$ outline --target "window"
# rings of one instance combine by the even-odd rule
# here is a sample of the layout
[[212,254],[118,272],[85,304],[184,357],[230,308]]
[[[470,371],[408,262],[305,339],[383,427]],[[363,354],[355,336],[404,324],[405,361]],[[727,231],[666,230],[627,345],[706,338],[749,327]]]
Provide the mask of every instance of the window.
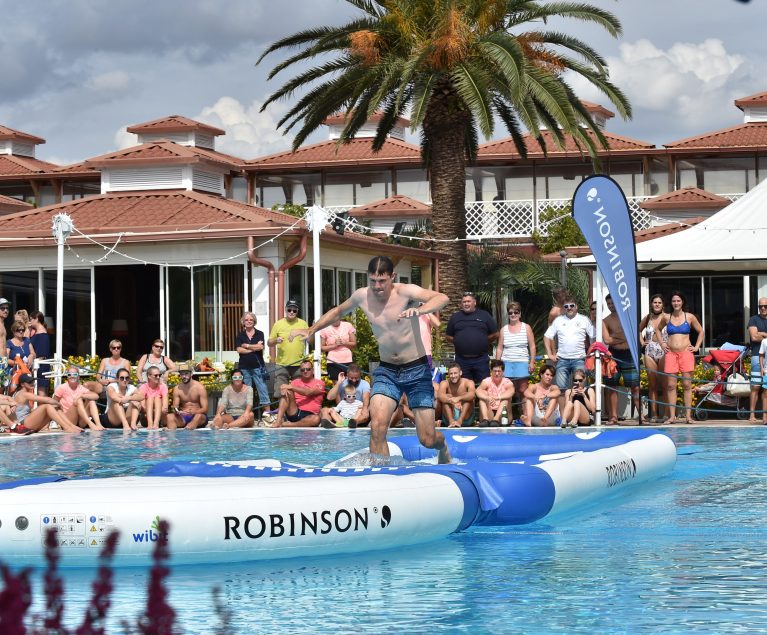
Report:
[[724,158],[692,159],[680,162],[678,166],[678,178],[680,187],[697,187],[713,193],[721,194],[744,193],[753,188],[756,183],[756,165],[753,157],[746,158]]
[[167,306],[167,322],[168,326],[166,348],[168,355],[175,360],[187,360],[192,358],[192,335],[191,330],[192,326],[191,313],[192,309],[190,272],[187,268],[179,267],[167,267],[167,294],[166,298]]
[[[64,357],[75,355],[89,355],[91,351],[91,277],[90,270],[84,269],[71,270],[67,269],[64,273],[63,298],[63,348],[62,353]],[[48,269],[44,274],[46,308],[50,318],[46,323],[50,325],[52,349],[55,345],[55,336],[56,318],[55,313],[56,305],[57,271]]]
[[375,172],[362,172],[334,173],[326,175],[324,193],[324,205],[329,206],[344,206],[361,205],[381,200],[388,197],[391,191],[391,175],[389,171],[379,171]]
[[654,196],[670,192],[668,180],[669,173],[667,160],[659,158],[652,158],[650,161],[650,168],[648,184],[644,194],[650,196]]
[[219,351],[235,351],[234,343],[240,328],[239,320],[244,310],[243,297],[243,269],[241,265],[220,265],[194,269],[194,286],[195,298],[193,303],[195,314],[194,335],[196,356],[204,355],[209,357],[218,356]]
[[396,175],[396,193],[426,203],[430,203],[430,189],[427,174],[424,170],[414,169],[408,169],[404,170],[397,170]]
[[265,208],[269,209],[275,205],[281,205],[288,204],[310,206],[320,202],[321,179],[319,174],[296,174],[298,175],[274,176],[258,176],[256,183],[257,199],[256,204]]
[[643,186],[642,163],[637,161],[627,162],[611,161],[609,167],[609,174],[619,185],[627,197],[643,195],[644,190]]
[[576,188],[585,177],[592,174],[593,170],[590,164],[579,164],[577,165],[540,166],[536,167],[536,191],[537,199],[571,199]]

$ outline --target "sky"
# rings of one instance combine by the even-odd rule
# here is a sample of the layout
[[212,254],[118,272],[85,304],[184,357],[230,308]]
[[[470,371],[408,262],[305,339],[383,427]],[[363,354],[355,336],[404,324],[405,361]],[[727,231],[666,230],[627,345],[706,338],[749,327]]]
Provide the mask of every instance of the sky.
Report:
[[[255,64],[263,50],[276,39],[312,26],[343,23],[357,13],[345,0],[29,0],[0,0],[4,26],[0,33],[0,124],[46,138],[47,143],[38,147],[37,157],[65,165],[135,144],[136,137],[125,132],[127,126],[178,113],[222,128],[228,133],[217,141],[217,149],[248,159],[288,149],[293,139],[276,129],[276,123],[290,104],[284,101],[259,112],[266,98],[292,75],[289,71],[267,82],[268,71],[283,58],[281,53],[269,56],[259,65]],[[549,25],[586,40],[608,60],[612,81],[626,93],[633,107],[633,120],[626,122],[617,117],[608,123],[607,130],[659,145],[743,122],[742,112],[732,104],[735,98],[767,91],[767,77],[763,72],[767,55],[767,1],[753,0],[747,4],[731,0],[592,0],[594,4],[615,13],[623,25],[623,34],[617,41],[595,26],[571,22]],[[581,98],[610,107],[605,98],[577,78],[571,82]],[[310,141],[324,141],[327,133],[317,132]],[[500,126],[494,138],[506,136]]]

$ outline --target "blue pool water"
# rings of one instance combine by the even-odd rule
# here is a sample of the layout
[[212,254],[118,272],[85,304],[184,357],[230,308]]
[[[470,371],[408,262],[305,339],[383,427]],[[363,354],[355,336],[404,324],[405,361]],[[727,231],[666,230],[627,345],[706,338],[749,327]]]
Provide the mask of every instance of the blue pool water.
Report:
[[[767,630],[767,601],[764,590],[767,573],[767,510],[764,485],[767,474],[767,428],[757,427],[668,428],[680,451],[677,466],[670,476],[633,490],[621,500],[549,522],[518,527],[476,528],[434,543],[406,549],[349,556],[198,567],[175,567],[170,580],[171,602],[177,612],[180,633],[213,633],[220,622],[213,611],[212,587],[220,587],[222,599],[232,612],[229,633],[417,633],[616,633],[659,632],[760,633]],[[143,473],[149,464],[168,459],[223,459],[271,457],[320,465],[368,444],[363,431],[256,431],[225,433],[87,434],[69,437],[43,435],[0,442],[0,482],[41,475],[102,476]],[[109,632],[121,632],[119,620],[136,617],[145,603],[146,571],[118,570]],[[78,621],[88,598],[92,572],[66,571],[67,619],[71,625]],[[502,434],[556,434],[561,432],[514,430]],[[40,594],[39,575],[35,580],[35,593]]]

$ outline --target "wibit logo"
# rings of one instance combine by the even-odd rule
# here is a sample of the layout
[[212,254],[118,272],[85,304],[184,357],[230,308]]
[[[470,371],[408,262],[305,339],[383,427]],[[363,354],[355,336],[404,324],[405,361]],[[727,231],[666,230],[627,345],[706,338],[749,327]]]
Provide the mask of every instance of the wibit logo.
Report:
[[163,535],[159,529],[160,517],[156,516],[153,521],[150,528],[146,531],[132,534],[132,537],[135,543],[145,543],[156,542],[161,536],[167,540],[168,536],[166,531]]

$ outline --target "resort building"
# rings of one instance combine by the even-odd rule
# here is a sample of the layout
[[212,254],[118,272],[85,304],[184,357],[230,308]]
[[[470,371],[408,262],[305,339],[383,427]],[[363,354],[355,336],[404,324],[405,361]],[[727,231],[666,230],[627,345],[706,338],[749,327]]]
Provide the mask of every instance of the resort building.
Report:
[[[431,217],[428,176],[421,166],[420,148],[406,140],[407,120],[401,119],[379,152],[372,152],[371,141],[377,121],[375,115],[350,144],[338,144],[343,117],[328,118],[328,140],[268,156],[244,159],[217,152],[215,142],[225,131],[178,115],[128,127],[138,145],[62,167],[34,158],[42,138],[0,125],[0,291],[18,307],[39,308],[50,315],[54,308],[56,252],[50,228],[53,215],[69,213],[76,230],[66,243],[65,323],[76,330],[65,333],[65,353],[103,353],[114,335],[126,339],[126,355],[139,356],[157,334],[167,339],[173,356],[230,358],[240,313],[248,307],[258,315],[258,328],[267,331],[289,297],[301,301],[302,317],[313,318],[313,266],[309,233],[304,222],[272,207],[320,205],[332,212],[346,212],[371,229],[372,236],[349,230],[341,237],[328,227],[323,234],[321,257],[322,309],[338,302],[364,283],[366,263],[373,252],[395,256],[399,279],[438,285],[438,254],[382,241],[376,234],[396,234]],[[610,145],[599,153],[599,170],[617,180],[627,196],[636,230],[645,238],[685,228],[717,213],[767,179],[767,92],[735,100],[743,115],[742,124],[657,146],[608,131],[612,112],[596,104],[586,104]],[[466,169],[467,236],[499,244],[531,245],[531,234],[567,212],[576,184],[595,172],[590,158],[570,139],[558,149],[550,132],[544,132],[545,148],[528,136],[528,157],[520,157],[510,137],[481,144],[476,162]],[[724,270],[716,264],[667,267],[656,261],[641,270],[643,303],[654,293],[680,288],[707,330],[706,345],[717,345],[723,338],[740,342],[757,296],[767,294],[767,265]]]

